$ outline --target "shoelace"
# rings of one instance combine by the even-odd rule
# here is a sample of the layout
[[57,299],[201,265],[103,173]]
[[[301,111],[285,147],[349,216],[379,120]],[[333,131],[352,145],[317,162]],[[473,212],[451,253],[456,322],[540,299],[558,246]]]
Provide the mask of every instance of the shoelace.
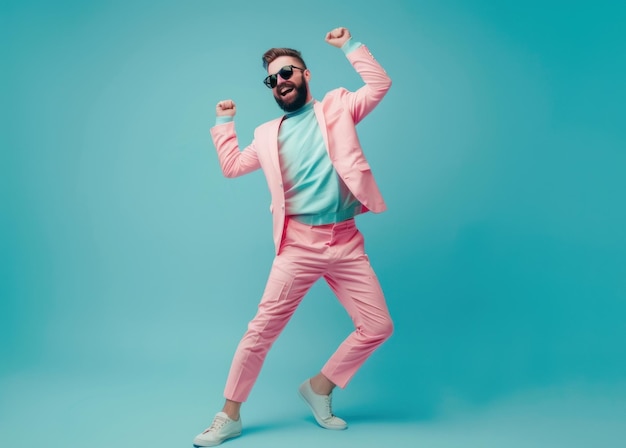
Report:
[[216,416],[213,421],[210,427],[202,433],[204,434],[211,431],[217,431],[223,427],[227,422],[228,421],[224,418],[220,416]]
[[326,407],[327,412],[331,419],[334,416],[332,412],[332,397],[333,396],[329,395],[325,397],[325,401]]

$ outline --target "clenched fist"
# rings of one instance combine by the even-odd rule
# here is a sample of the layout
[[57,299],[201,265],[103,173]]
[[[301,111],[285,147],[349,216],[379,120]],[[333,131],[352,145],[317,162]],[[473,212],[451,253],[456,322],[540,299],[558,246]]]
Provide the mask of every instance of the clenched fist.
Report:
[[342,47],[344,43],[350,39],[351,35],[348,29],[343,27],[339,27],[334,29],[327,33],[325,37],[325,41],[334,46],[338,48]]
[[236,113],[236,106],[233,100],[227,99],[229,100],[223,100],[218,102],[216,106],[216,116],[234,116]]

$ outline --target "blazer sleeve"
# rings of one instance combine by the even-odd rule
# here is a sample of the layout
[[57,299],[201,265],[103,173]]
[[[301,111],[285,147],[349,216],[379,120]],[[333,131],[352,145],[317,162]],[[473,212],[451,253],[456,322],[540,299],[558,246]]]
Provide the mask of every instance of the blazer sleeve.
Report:
[[260,164],[254,141],[244,149],[240,151],[237,136],[235,130],[234,121],[214,126],[210,131],[216,149],[220,165],[224,176],[231,178],[240,176],[251,172],[260,168]]
[[348,106],[352,115],[355,125],[359,122],[373,110],[383,98],[390,88],[392,83],[390,78],[380,64],[378,63],[365,45],[361,46],[347,55],[347,58],[361,77],[365,84],[355,92],[346,92],[344,99]]

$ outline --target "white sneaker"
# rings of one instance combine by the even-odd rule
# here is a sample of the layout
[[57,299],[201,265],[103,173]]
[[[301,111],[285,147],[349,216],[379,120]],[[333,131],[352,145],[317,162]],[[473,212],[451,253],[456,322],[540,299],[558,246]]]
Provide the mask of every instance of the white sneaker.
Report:
[[342,430],[347,428],[347,423],[340,418],[333,415],[332,410],[332,400],[331,395],[320,395],[315,393],[312,389],[308,378],[299,388],[300,395],[310,408],[318,424],[324,428],[335,430]]
[[215,417],[210,427],[196,437],[193,442],[194,446],[201,447],[209,447],[219,445],[225,440],[239,436],[242,431],[242,426],[241,417],[237,421],[230,419],[226,413],[222,412],[218,412]]

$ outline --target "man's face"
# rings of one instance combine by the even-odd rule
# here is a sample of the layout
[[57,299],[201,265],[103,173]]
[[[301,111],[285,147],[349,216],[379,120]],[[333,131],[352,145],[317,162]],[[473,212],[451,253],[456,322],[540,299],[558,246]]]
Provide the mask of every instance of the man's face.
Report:
[[[310,77],[310,73],[307,69],[303,71],[294,67],[292,76],[287,80],[283,79],[279,74],[277,77],[277,84],[272,90],[273,95],[280,108],[287,112],[291,112],[298,109],[308,102],[311,98],[309,94],[308,83]],[[268,65],[268,74],[274,74],[279,72],[282,67],[289,65],[302,68],[302,63],[290,56],[282,56],[277,58]]]

